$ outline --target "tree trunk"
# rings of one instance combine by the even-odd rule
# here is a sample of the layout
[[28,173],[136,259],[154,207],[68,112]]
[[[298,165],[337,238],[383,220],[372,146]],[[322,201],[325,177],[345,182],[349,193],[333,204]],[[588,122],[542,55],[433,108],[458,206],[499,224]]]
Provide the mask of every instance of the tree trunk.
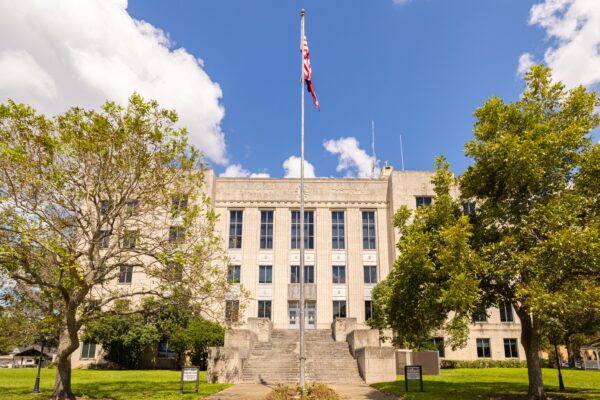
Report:
[[58,348],[57,351],[56,364],[57,370],[54,389],[51,399],[54,400],[75,400],[75,396],[72,392],[71,385],[71,354],[78,348],[79,344],[76,327],[74,326],[67,326],[60,335]]
[[528,391],[528,399],[533,400],[541,400],[546,399],[543,383],[541,368],[540,351],[540,336],[538,322],[527,313],[522,310],[516,310],[520,319],[522,332],[521,335],[521,341],[525,351],[528,373],[529,388]]
[[575,356],[573,351],[573,347],[569,336],[567,334],[565,341],[568,357],[568,363],[570,368],[574,368],[575,366]]

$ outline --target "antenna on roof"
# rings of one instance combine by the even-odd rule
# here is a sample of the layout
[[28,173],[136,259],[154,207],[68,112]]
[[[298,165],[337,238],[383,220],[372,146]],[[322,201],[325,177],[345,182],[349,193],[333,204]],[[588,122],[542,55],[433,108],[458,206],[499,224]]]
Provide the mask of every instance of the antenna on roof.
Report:
[[405,170],[404,165],[403,146],[402,139],[402,135],[400,135],[400,141],[401,159],[401,163],[402,171],[404,171]]
[[371,175],[372,179],[375,179],[375,165],[376,161],[375,150],[375,135],[374,120],[372,120],[372,173]]

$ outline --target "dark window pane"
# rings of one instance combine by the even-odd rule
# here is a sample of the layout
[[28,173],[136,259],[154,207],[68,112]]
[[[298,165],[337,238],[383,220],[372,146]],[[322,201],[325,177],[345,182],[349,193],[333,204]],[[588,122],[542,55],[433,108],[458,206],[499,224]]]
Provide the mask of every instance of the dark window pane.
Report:
[[243,210],[230,210],[230,215],[229,238],[229,248],[238,249],[242,247],[242,237],[243,215]]
[[512,322],[514,321],[513,317],[512,306],[510,302],[501,302],[499,308],[500,314],[500,318],[501,322]]
[[300,282],[299,275],[299,266],[295,265],[294,264],[291,268],[290,283],[298,283]]
[[365,321],[368,321],[372,316],[372,301],[367,300],[366,302],[365,300]]
[[333,318],[346,318],[346,301],[333,301]]
[[445,357],[445,347],[444,338],[442,337],[436,337],[432,339],[433,343],[439,354],[440,359],[441,358]]
[[229,266],[228,267],[228,276],[227,278],[230,283],[240,283],[241,277],[241,266],[239,265],[231,265]]
[[363,243],[363,249],[375,249],[376,244],[375,215],[374,211],[362,211],[362,221]]

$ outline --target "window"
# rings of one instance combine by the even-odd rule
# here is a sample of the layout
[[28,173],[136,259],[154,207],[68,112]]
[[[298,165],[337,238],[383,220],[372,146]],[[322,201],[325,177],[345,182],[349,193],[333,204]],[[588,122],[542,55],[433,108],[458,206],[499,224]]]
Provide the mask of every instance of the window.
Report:
[[480,306],[473,314],[472,317],[472,321],[475,322],[487,322],[487,311],[485,307]]
[[305,265],[304,270],[304,283],[314,283],[314,266],[309,266]]
[[372,305],[372,301],[370,300],[366,300],[365,303],[365,321],[367,321],[372,318],[373,312]]
[[101,230],[100,233],[100,237],[99,244],[100,248],[105,249],[107,249],[109,247],[110,243],[110,231],[108,230]]
[[259,283],[265,284],[269,284],[272,283],[272,266],[268,265],[263,265],[259,266]]
[[332,249],[337,250],[341,249],[345,249],[345,238],[344,211],[332,211]]
[[271,300],[259,300],[258,303],[258,317],[261,318],[266,318],[271,319],[271,304],[272,304]]
[[157,350],[157,357],[160,358],[174,358],[176,357],[176,353],[171,351],[169,347],[169,343],[168,340],[164,339],[158,343]]
[[274,211],[261,211],[260,241],[260,249],[273,249],[273,233]]
[[126,211],[128,216],[131,216],[137,213],[139,204],[139,200],[137,199],[131,199],[133,200],[128,200],[126,203]]
[[106,215],[111,211],[112,207],[111,208],[112,202],[109,200],[102,200],[100,203],[100,214],[102,215]]
[[94,343],[83,343],[82,346],[81,358],[84,359],[95,358],[96,348],[96,344]]
[[183,278],[183,266],[181,263],[175,262],[170,262],[167,264],[169,275],[174,282],[181,282]]
[[363,243],[363,249],[376,249],[376,244],[375,221],[375,211],[363,211],[362,214]]
[[475,212],[476,207],[474,202],[467,202],[463,203],[463,214],[465,215],[474,214]]
[[179,213],[186,210],[188,205],[188,195],[178,194],[173,196],[172,196],[171,200],[172,200],[171,206],[173,214],[174,213]]
[[[314,211],[304,211],[304,245],[305,249],[314,249]],[[300,211],[294,210],[292,211],[291,240],[291,249],[300,249]]]
[[243,211],[239,210],[231,210],[230,213],[229,243],[229,248],[236,249],[240,249],[242,245],[242,229],[243,215]]
[[297,265],[293,265],[291,266],[290,279],[290,283],[298,283],[300,282],[299,275],[299,266]]
[[432,197],[428,196],[417,196],[416,199],[416,206],[417,208],[425,206],[430,206],[432,203]]
[[505,358],[518,358],[518,352],[517,339],[515,338],[507,338],[509,339],[504,339],[504,346]]
[[377,283],[377,267],[375,266],[364,266],[364,283],[367,284],[373,284]]
[[478,358],[491,358],[490,339],[486,338],[478,338],[476,340],[477,354]]
[[241,281],[241,266],[239,265],[231,265],[229,266],[228,267],[228,273],[227,278],[229,283],[240,283]]
[[446,357],[445,356],[445,347],[444,338],[442,337],[434,337],[432,340],[434,346],[437,350],[440,358]]
[[237,322],[239,317],[239,300],[226,300],[225,311],[225,318],[227,322]]
[[138,238],[138,234],[137,231],[125,231],[123,235],[123,248],[126,249],[135,249],[137,245]]
[[500,313],[500,318],[501,322],[512,322],[514,321],[512,309],[512,304],[509,302],[502,302],[499,307]]
[[[304,270],[304,283],[314,283],[314,266],[305,265]],[[299,265],[292,265],[291,268],[290,279],[290,283],[300,283],[299,269]]]
[[172,243],[183,243],[185,239],[185,228],[180,226],[171,226],[169,229],[169,242]]
[[333,266],[332,269],[333,282],[331,283],[338,284],[344,284],[346,283],[345,270],[345,266]]
[[339,301],[335,300],[334,302],[333,300],[333,318],[346,318],[346,301]]
[[120,266],[119,277],[119,283],[122,284],[130,284],[132,281],[132,277],[133,267],[128,265],[122,265]]

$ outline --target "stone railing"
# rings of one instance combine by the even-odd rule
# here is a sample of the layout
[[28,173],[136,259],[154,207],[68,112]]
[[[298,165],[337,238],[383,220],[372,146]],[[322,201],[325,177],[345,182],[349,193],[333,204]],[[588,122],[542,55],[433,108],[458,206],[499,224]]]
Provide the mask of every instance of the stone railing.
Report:
[[379,331],[372,329],[365,329],[358,325],[355,318],[338,318],[332,324],[332,333],[335,340],[340,342],[347,341],[350,351],[357,361],[360,374],[366,383],[393,381],[396,379],[396,365],[395,348],[388,346],[381,346],[379,338]]
[[213,347],[209,348],[207,375],[207,379],[208,383],[239,383],[241,377],[244,364],[253,348],[255,343],[260,342],[266,342],[270,341],[272,328],[272,324],[270,320],[265,318],[248,318],[246,327],[242,329],[236,328],[230,329],[225,332],[224,343],[224,347]]

